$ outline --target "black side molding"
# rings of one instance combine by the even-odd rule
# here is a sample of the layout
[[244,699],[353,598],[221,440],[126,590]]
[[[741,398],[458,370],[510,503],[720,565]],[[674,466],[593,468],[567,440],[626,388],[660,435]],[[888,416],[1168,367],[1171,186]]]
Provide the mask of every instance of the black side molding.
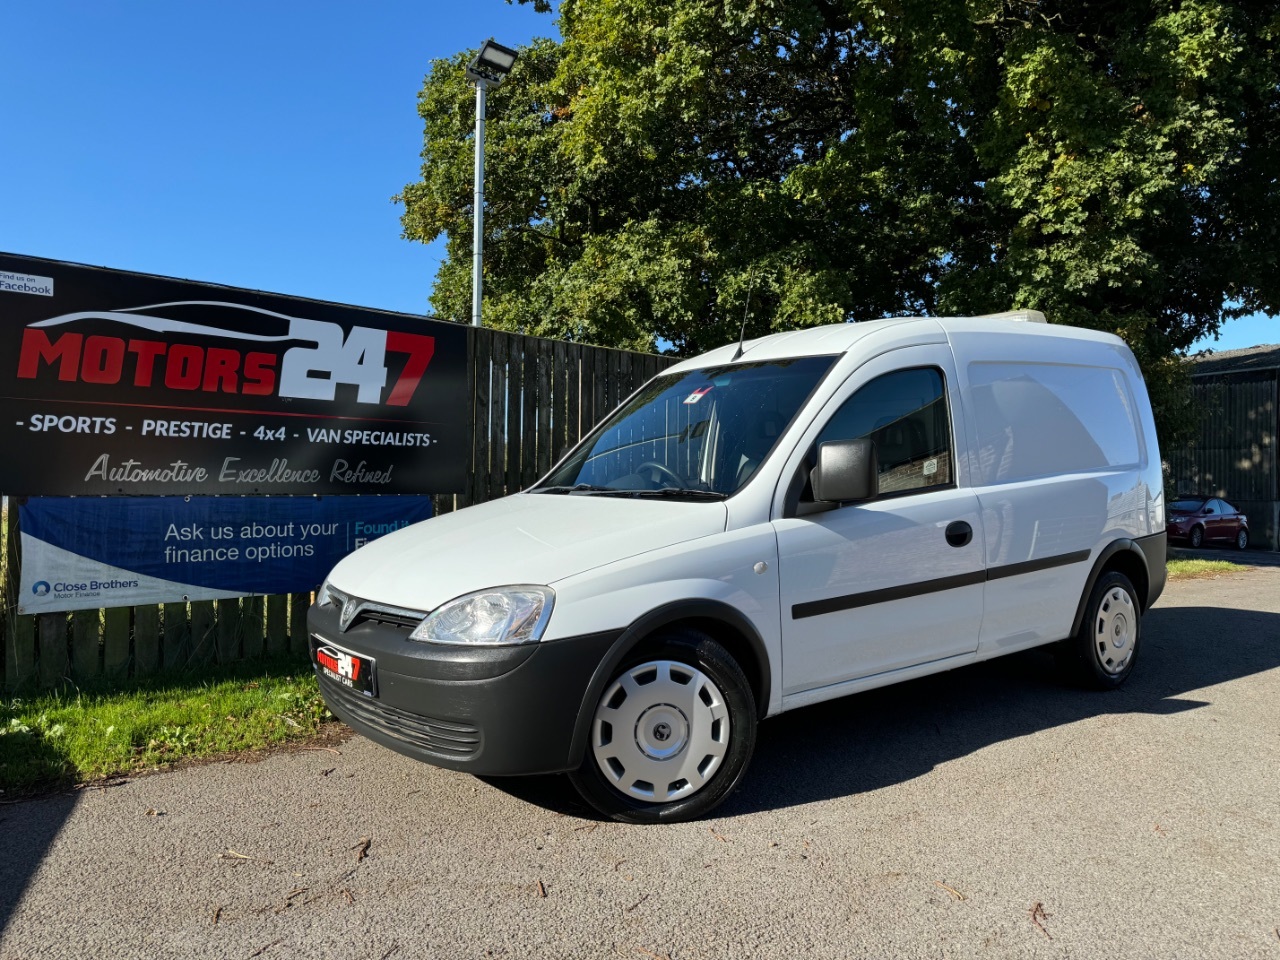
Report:
[[1082,550],[1058,556],[1043,558],[992,568],[987,571],[986,579],[990,580],[1036,572],[1055,567],[1069,565],[1086,561],[1090,555],[1090,550]]
[[860,593],[835,597],[793,605],[792,618],[797,620],[829,613],[918,596],[983,583],[987,578],[983,570],[971,573],[952,576]]
[[974,572],[860,593],[847,595],[793,605],[792,618],[796,620],[854,608],[898,600],[982,583],[991,580],[1037,572],[1042,570],[1084,562],[1090,557],[1090,551],[1083,550],[1066,554],[1036,559]]

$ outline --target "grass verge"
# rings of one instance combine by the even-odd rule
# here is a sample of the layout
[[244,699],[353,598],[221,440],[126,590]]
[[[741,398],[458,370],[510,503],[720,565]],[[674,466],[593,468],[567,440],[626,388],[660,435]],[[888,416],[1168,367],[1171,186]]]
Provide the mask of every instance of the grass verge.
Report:
[[1210,578],[1226,574],[1238,573],[1253,568],[1236,562],[1221,560],[1191,559],[1168,559],[1167,564],[1167,575],[1169,580],[1178,580]]
[[241,663],[211,670],[200,677],[158,677],[96,690],[86,687],[0,701],[0,790],[10,797],[110,776],[163,768],[184,761],[258,749],[314,737],[331,718],[308,666],[292,659],[280,662]]

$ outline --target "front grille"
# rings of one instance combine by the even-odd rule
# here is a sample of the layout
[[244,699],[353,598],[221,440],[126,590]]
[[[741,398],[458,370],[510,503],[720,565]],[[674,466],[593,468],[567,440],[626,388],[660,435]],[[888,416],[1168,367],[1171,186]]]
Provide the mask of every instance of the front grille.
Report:
[[420,613],[412,613],[396,611],[389,608],[384,608],[367,605],[361,609],[352,622],[352,626],[364,620],[411,629],[416,628],[421,622],[425,615]]
[[417,627],[428,614],[424,612],[388,606],[348,595],[330,587],[330,603],[340,612],[348,601],[355,603],[355,613],[343,631],[365,620],[388,625],[412,628]]
[[478,755],[482,742],[482,733],[476,726],[414,714],[351,691],[321,675],[317,676],[326,699],[359,722],[368,726],[387,736],[448,759],[465,760]]

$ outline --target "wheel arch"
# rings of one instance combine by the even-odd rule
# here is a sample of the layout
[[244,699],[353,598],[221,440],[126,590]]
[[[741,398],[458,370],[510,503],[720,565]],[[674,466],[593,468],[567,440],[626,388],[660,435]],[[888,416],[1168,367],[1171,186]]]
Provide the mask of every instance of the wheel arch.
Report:
[[569,761],[572,766],[580,764],[585,754],[595,705],[618,668],[629,655],[660,630],[677,625],[690,626],[705,632],[723,646],[736,660],[746,675],[756,702],[757,719],[763,719],[768,710],[772,681],[772,672],[764,641],[750,620],[738,610],[719,600],[691,599],[669,603],[645,613],[624,630],[598,665],[587,688],[580,708],[570,748]]
[[[1095,561],[1086,582],[1080,598],[1069,636],[1074,636],[1079,632],[1088,601],[1098,580],[1107,572],[1116,571],[1125,575],[1134,584],[1140,609],[1144,613],[1164,589],[1164,568],[1162,563],[1155,578],[1150,568],[1148,550],[1143,549],[1144,545],[1131,539],[1121,538],[1105,546]],[[1142,540],[1160,541],[1150,551],[1155,554],[1157,545],[1162,558],[1164,550],[1164,534]]]

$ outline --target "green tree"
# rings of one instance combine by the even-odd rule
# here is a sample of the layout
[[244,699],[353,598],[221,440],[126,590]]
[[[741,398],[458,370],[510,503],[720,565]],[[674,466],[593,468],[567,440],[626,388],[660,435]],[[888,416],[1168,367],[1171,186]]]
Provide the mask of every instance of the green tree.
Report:
[[[690,354],[735,339],[749,311],[748,334],[899,314],[992,312],[1016,307],[1043,309],[1051,320],[1117,331],[1139,354],[1166,426],[1176,423],[1178,353],[1233,314],[1280,306],[1277,173],[1280,169],[1280,8],[1249,0],[709,0],[564,0],[559,8],[560,43],[541,39],[524,49],[507,83],[491,93],[486,192],[485,324],[607,345],[652,348],[661,339]],[[463,76],[464,54],[433,64],[418,101],[426,132],[423,179],[402,191],[404,236],[425,241],[448,237],[431,304],[443,316],[469,316],[473,91]]]

